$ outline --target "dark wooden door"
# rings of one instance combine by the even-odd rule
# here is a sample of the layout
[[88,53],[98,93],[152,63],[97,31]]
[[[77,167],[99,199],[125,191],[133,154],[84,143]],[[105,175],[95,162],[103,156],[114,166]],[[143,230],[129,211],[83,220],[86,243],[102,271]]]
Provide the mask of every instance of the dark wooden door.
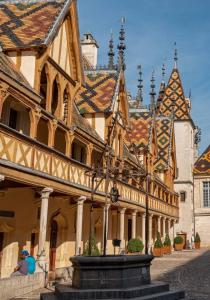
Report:
[[3,252],[4,238],[4,232],[0,232],[0,277],[1,279],[1,274],[2,264]]
[[50,271],[55,271],[56,252],[57,244],[58,225],[56,221],[54,219],[51,224],[50,242],[50,262],[49,267]]
[[132,237],[132,219],[128,219],[128,242]]

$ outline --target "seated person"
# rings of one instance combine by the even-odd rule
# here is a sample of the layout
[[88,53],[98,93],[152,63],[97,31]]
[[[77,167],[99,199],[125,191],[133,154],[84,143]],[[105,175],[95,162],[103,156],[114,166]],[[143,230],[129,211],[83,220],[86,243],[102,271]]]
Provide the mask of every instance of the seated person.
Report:
[[29,255],[29,253],[26,249],[25,252],[25,260],[28,264],[28,274],[34,274],[36,267],[36,261],[34,257]]
[[25,259],[27,255],[28,251],[24,250],[22,250],[20,255],[21,259],[18,263],[15,269],[14,268],[14,272],[11,275],[11,277],[16,276],[20,276],[27,275],[28,273],[28,263]]

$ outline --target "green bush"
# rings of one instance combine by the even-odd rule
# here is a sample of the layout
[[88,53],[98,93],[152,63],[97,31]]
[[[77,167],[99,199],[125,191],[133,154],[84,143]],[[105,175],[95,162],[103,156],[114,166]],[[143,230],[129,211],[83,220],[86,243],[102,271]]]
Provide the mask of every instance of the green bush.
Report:
[[159,231],[157,234],[157,238],[154,244],[154,248],[162,248],[163,246],[162,240],[161,239]]
[[200,243],[201,241],[200,237],[198,233],[197,231],[194,242],[196,243]]
[[90,244],[92,245],[90,245],[91,247],[91,251],[89,251],[90,247],[89,247],[89,241],[87,241],[83,252],[83,256],[100,256],[100,252],[96,243],[96,241],[95,237],[92,237],[91,240]]
[[170,238],[168,234],[166,234],[164,242],[164,246],[171,246],[171,242]]
[[183,242],[183,238],[180,236],[176,236],[174,239],[174,244],[182,244]]
[[142,252],[142,251],[144,247],[143,243],[140,239],[136,238],[132,239],[131,238],[128,242],[127,247],[127,251],[131,253],[138,252]]

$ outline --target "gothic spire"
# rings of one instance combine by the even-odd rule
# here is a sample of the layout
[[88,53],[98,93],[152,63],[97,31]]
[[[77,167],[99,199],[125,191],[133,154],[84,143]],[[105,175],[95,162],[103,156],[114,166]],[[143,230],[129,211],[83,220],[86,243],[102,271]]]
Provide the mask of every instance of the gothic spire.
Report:
[[153,113],[155,109],[155,98],[156,94],[155,89],[155,83],[154,70],[153,70],[151,78],[151,82],[150,89],[151,87],[150,94],[150,108]]
[[109,43],[109,50],[108,54],[109,60],[108,65],[109,69],[114,69],[114,58],[115,54],[113,49],[114,49],[113,34],[111,29],[111,33]]
[[139,70],[138,87],[137,85],[138,89],[136,100],[138,101],[138,106],[139,108],[142,104],[143,100],[143,83],[142,74],[142,70],[141,65],[138,65],[137,68]]
[[175,70],[177,67],[178,55],[178,51],[176,47],[176,41],[174,44],[174,66]]
[[121,27],[119,35],[119,43],[117,47],[118,49],[118,68],[121,69],[125,70],[126,68],[125,62],[124,59],[124,50],[126,49],[125,40],[125,31],[124,26],[125,22],[125,18],[122,18]]

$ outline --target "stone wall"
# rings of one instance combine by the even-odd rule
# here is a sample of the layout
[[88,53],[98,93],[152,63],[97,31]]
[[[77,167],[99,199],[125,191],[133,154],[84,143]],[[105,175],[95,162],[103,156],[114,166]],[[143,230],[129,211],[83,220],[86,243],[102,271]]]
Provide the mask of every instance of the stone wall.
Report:
[[12,299],[10,298],[21,296],[39,288],[43,288],[45,284],[45,273],[36,273],[32,275],[24,276],[18,276],[10,278],[0,279],[0,299],[3,300]]

